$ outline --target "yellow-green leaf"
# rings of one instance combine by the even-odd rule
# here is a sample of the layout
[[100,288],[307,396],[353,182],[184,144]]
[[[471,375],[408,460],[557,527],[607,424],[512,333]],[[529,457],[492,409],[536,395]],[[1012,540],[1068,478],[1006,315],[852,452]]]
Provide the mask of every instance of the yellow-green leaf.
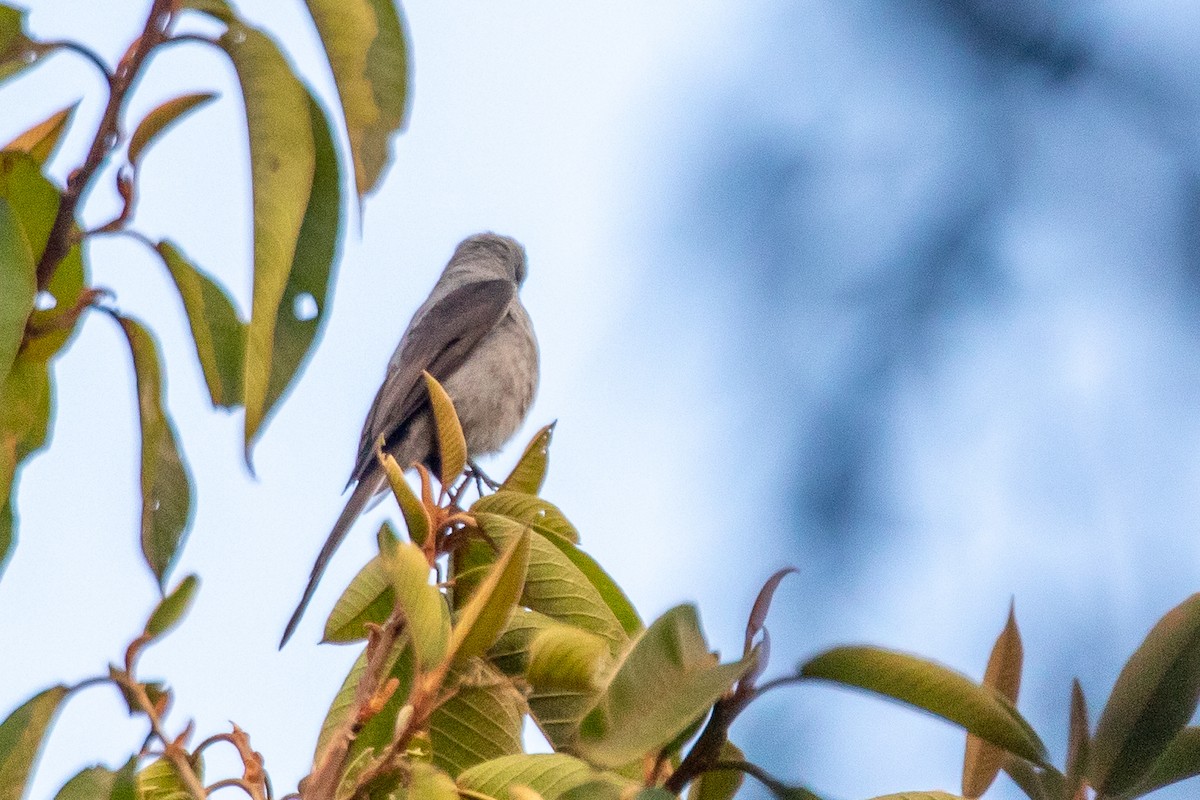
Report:
[[309,198],[283,295],[278,307],[273,344],[271,372],[264,404],[264,420],[268,418],[306,363],[327,319],[327,299],[334,280],[334,267],[338,252],[343,216],[340,169],[327,117],[318,102],[309,94],[307,98],[315,153],[315,166]]
[[[53,392],[49,364],[78,328],[75,306],[83,290],[85,270],[79,245],[71,247],[46,290],[56,303],[56,307],[44,311],[34,310],[29,319],[31,334],[8,369],[7,377],[0,384],[0,574],[15,543],[17,517],[14,504],[17,478],[21,464],[46,443],[53,412]],[[0,166],[5,161],[0,153]]]
[[574,626],[555,624],[538,632],[530,641],[526,677],[530,684],[540,690],[568,690],[589,692],[598,688],[601,677],[609,672],[611,659],[608,642],[602,638]]
[[360,199],[374,189],[389,161],[389,137],[403,126],[408,106],[408,50],[402,19],[393,0],[305,0],[317,28],[333,73],[342,107],[355,169],[355,182]]
[[377,556],[367,563],[352,580],[335,604],[327,620],[322,641],[330,643],[347,643],[365,639],[368,635],[366,623],[382,624],[390,615],[395,603],[395,597],[387,571],[384,566],[382,558]]
[[458,792],[454,781],[451,777],[434,766],[414,761],[411,765],[408,792],[403,798],[393,795],[398,800],[461,800]]
[[524,525],[532,525],[539,534],[558,536],[574,544],[579,544],[579,533],[557,506],[535,495],[502,488],[494,493],[485,495],[477,500],[471,507],[472,512],[482,512],[495,514],[506,517]]
[[[164,757],[151,762],[136,775],[136,797],[140,800],[192,800],[193,796],[174,765]],[[198,758],[192,762],[192,768],[202,780],[203,774],[202,761]]]
[[243,356],[246,330],[226,290],[209,275],[195,266],[169,241],[162,241],[155,247],[168,270],[184,305],[197,355],[214,407],[231,408],[242,403]]
[[1200,775],[1200,727],[1186,727],[1177,734],[1157,761],[1133,792],[1134,796],[1142,796],[1163,787]]
[[24,231],[8,200],[0,195],[0,387],[4,384],[20,349],[29,317],[33,310],[36,291],[36,267],[30,247]]
[[3,3],[0,7],[0,82],[14,76],[30,66],[53,48],[42,45],[31,40],[24,32],[26,11],[11,6]]
[[51,157],[59,145],[62,135],[68,126],[78,105],[78,100],[20,134],[1,149],[28,153],[39,165],[44,165]]
[[1193,716],[1200,698],[1200,594],[1195,594],[1163,616],[1126,663],[1100,716],[1090,750],[1090,782],[1099,795],[1118,795],[1138,785],[1174,738]]
[[[1011,605],[1006,624],[994,645],[984,674],[983,685],[995,690],[1015,705],[1018,699],[1023,661],[1023,648],[1019,630],[1016,623],[1014,610]],[[968,732],[966,740],[962,778],[962,794],[969,798],[977,798],[985,793],[1001,770],[1006,752]]]
[[[623,649],[629,637],[614,609],[625,596],[592,560],[561,537],[536,535],[531,539],[529,570],[521,600],[522,604],[554,619],[594,633],[608,640],[614,652]],[[483,532],[501,548],[510,543],[528,527],[505,517],[481,512],[474,515]],[[465,571],[454,575],[463,588],[470,587],[476,578],[464,572],[487,562],[490,553],[485,545],[479,548],[469,548],[455,564]]]
[[508,678],[480,664],[469,676],[456,676],[461,683],[454,695],[434,711],[429,720],[429,733],[432,746],[432,763],[454,777],[481,762],[522,751],[522,725],[526,707],[524,699]]
[[55,796],[55,800],[137,800],[136,768],[137,762],[136,757],[131,759],[117,772],[101,766],[95,766],[83,769],[64,785]]
[[911,655],[868,646],[846,646],[834,648],[817,656],[801,666],[800,677],[825,680],[873,692],[913,706],[959,725],[983,739],[1040,766],[1049,767],[1045,747],[1031,727],[1004,696],[996,690],[975,683],[965,676],[946,667]]
[[424,546],[432,531],[430,518],[421,501],[413,491],[405,479],[403,470],[392,455],[380,452],[379,457],[390,486],[400,508],[411,540],[419,546]]
[[579,759],[566,754],[516,754],[493,759],[477,765],[459,775],[456,784],[462,789],[484,794],[502,800],[512,800],[507,788],[514,784],[525,786],[538,792],[547,800],[555,800],[572,789],[599,778],[604,775]]
[[177,557],[192,516],[192,480],[179,448],[177,435],[164,407],[164,391],[160,371],[160,358],[156,341],[141,324],[128,317],[116,316],[130,347],[136,376],[138,409],[141,427],[141,486],[142,492],[141,541],[144,558],[161,587]]
[[159,638],[175,626],[188,611],[200,582],[195,574],[186,577],[165,597],[161,600],[147,622],[145,628],[145,633],[152,638]]
[[20,800],[24,796],[31,770],[39,755],[47,733],[63,701],[70,694],[67,687],[60,685],[41,691],[12,712],[0,725],[0,800]]
[[531,533],[527,528],[507,546],[461,611],[451,634],[448,658],[454,663],[462,663],[471,657],[482,655],[495,643],[505,628],[512,611],[524,588],[530,557]]
[[221,22],[228,24],[234,22],[238,19],[231,6],[226,0],[180,0],[179,5],[181,9],[193,10],[207,15]]
[[245,442],[247,455],[268,412],[269,385],[273,368],[277,321],[297,250],[297,244],[312,190],[316,159],[309,95],[274,42],[262,31],[232,19],[218,42],[230,57],[239,80],[245,105],[250,152],[252,189],[254,260],[252,308],[248,330],[244,363]]
[[710,709],[755,662],[753,654],[733,663],[721,665],[705,641],[695,607],[683,605],[670,610],[652,624],[633,645],[580,725],[576,751],[594,764],[605,767],[620,767],[659,750]]
[[140,122],[130,138],[127,152],[129,163],[135,167],[139,166],[143,153],[158,137],[188,114],[218,97],[215,93],[203,92],[184,95],[167,101],[154,108]]
[[455,409],[449,396],[439,382],[427,372],[423,371],[436,424],[440,469],[439,480],[444,487],[450,486],[464,470],[468,456],[465,438]]
[[422,550],[409,542],[400,542],[393,551],[380,555],[392,586],[396,601],[403,610],[419,668],[428,669],[441,662],[447,651],[447,642],[451,634],[449,612],[443,596],[436,586],[429,584],[430,567]]
[[[739,769],[720,769],[705,772],[690,785],[686,800],[731,800],[743,783],[744,775]],[[739,762],[744,760],[745,756],[739,748],[727,740],[722,745],[719,760],[727,762]]]
[[[555,422],[541,428],[530,441],[517,464],[502,484],[501,490],[537,495],[544,483],[548,467],[549,448],[555,427]],[[578,538],[571,540],[578,542]]]

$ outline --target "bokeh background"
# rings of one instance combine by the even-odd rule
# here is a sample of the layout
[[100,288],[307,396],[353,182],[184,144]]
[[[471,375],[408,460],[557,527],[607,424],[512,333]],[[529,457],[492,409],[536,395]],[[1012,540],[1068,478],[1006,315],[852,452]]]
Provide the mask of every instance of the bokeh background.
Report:
[[[1100,708],[1122,663],[1157,617],[1200,587],[1197,481],[1200,476],[1200,82],[1200,5],[1180,1],[924,0],[579,0],[410,2],[416,102],[385,184],[350,225],[325,340],[256,451],[254,481],[239,460],[240,417],[210,411],[177,300],[160,264],[133,242],[103,239],[89,247],[96,283],[117,289],[117,306],[148,321],[164,343],[171,409],[198,486],[198,514],[176,576],[198,571],[204,586],[186,626],[147,653],[142,671],[167,677],[178,693],[174,725],[194,717],[202,736],[238,722],[264,754],[281,795],[305,772],[321,718],[354,652],[315,645],[324,612],[370,551],[386,502],[361,522],[331,569],[295,642],[280,654],[274,646],[340,501],[362,418],[398,336],[460,237],[484,228],[517,236],[532,262],[524,294],[542,342],[543,383],[526,430],[492,465],[503,474],[537,426],[558,419],[547,490],[648,619],[679,602],[698,601],[712,644],[732,656],[758,584],[784,563],[801,569],[780,591],[771,619],[775,672],[832,643],[871,642],[922,653],[978,676],[1012,599],[1027,645],[1022,708],[1062,760],[1070,679],[1079,675],[1093,709]],[[137,429],[127,349],[109,319],[94,314],[57,368],[59,409],[52,447],[25,468],[20,486],[21,540],[0,587],[0,706],[5,712],[45,685],[94,675],[119,658],[156,597],[136,547]],[[160,54],[132,102],[131,119],[179,92],[216,88],[225,98],[186,120],[147,156],[137,227],[154,238],[168,236],[248,303],[249,219],[246,154],[236,82],[220,54],[190,44]],[[957,789],[962,734],[937,720],[833,689],[806,686],[771,694],[735,727],[737,742],[777,776],[845,800],[905,789]],[[0,90],[0,140],[82,97],[75,126],[53,166],[59,177],[80,160],[103,104],[99,79],[85,62],[62,54]],[[50,741],[31,797],[47,797],[84,763],[119,763],[140,737],[112,692],[97,688],[71,700]],[[29,24],[41,38],[77,37],[114,61],[141,27],[142,3],[33,1]],[[279,38],[330,109],[337,101],[302,3],[242,0],[237,6]],[[108,176],[93,191],[86,215],[100,223],[116,208]],[[1018,796],[1002,778],[996,797]]]

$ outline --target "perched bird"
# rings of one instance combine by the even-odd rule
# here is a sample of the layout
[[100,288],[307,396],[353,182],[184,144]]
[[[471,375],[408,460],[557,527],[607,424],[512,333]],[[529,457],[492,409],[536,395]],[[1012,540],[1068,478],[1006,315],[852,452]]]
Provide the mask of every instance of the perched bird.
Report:
[[283,634],[280,648],[290,639],[332,555],[373,496],[383,490],[387,481],[374,453],[381,436],[384,448],[402,467],[422,463],[436,474],[439,464],[434,419],[422,371],[427,371],[443,385],[455,405],[465,438],[470,458],[498,451],[521,425],[534,397],[539,377],[537,344],[530,319],[517,294],[527,272],[524,248],[512,238],[483,232],[461,241],[425,302],[416,311],[389,362],[386,375],[365,420],[350,483],[355,486],[317,558],[305,591]]

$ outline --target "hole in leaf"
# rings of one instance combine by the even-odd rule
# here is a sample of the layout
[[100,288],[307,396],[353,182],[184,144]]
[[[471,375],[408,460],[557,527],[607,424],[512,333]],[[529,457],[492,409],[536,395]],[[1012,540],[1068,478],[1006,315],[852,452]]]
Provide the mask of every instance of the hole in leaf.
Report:
[[43,290],[38,292],[35,298],[35,306],[38,311],[48,311],[54,309],[57,305],[57,298],[48,291]]
[[239,45],[244,43],[246,38],[245,34],[242,30],[237,30],[231,33],[230,38],[233,43]]
[[319,313],[319,308],[314,296],[306,292],[297,295],[293,301],[293,314],[298,321],[306,322],[315,319]]

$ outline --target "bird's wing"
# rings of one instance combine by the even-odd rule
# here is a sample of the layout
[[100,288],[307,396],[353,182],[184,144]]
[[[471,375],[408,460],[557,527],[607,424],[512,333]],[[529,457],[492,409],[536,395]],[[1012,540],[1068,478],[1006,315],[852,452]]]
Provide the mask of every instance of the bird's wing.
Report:
[[422,371],[427,371],[441,382],[463,363],[473,348],[500,322],[516,295],[516,288],[512,281],[496,279],[470,282],[452,291],[430,308],[408,332],[398,362],[389,368],[388,373],[376,396],[362,431],[357,459],[351,480],[361,480],[375,462],[374,449],[381,435],[389,441],[408,424],[417,411],[427,402],[427,391],[421,376]]

